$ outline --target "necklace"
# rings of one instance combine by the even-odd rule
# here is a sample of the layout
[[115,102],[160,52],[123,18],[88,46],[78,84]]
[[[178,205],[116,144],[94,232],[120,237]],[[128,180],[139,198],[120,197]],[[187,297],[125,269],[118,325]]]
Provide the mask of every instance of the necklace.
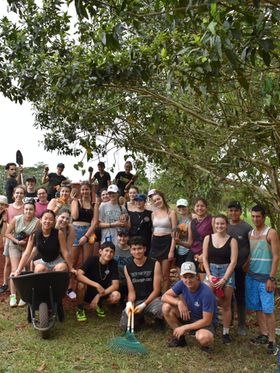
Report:
[[258,234],[255,228],[253,232],[255,238],[258,240],[260,239],[260,238],[263,234],[267,227],[265,226]]
[[101,265],[100,261],[98,262],[99,268],[99,275],[101,280],[104,281],[110,272],[108,267],[108,263],[105,270],[104,273],[105,274],[103,278],[102,276],[102,272]]

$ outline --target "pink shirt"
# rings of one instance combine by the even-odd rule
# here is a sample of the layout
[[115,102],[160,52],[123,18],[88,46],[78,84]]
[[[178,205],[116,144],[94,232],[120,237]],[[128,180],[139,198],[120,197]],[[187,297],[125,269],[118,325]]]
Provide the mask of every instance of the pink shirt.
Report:
[[9,206],[7,210],[7,221],[8,223],[11,222],[12,219],[16,216],[23,214],[24,209],[24,205],[23,204],[20,208],[16,208],[12,205],[14,204],[9,204]]
[[48,203],[49,203],[48,201],[45,203],[44,204],[38,201],[37,201],[35,205],[35,215],[37,218],[41,218],[42,214],[45,210],[47,210]]

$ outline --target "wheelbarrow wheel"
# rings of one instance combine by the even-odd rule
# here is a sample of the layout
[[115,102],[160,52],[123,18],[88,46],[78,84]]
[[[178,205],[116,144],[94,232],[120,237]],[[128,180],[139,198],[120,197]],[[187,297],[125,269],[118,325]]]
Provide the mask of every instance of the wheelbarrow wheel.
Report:
[[[39,308],[39,320],[40,328],[46,328],[49,326],[48,307],[47,303],[40,303]],[[49,337],[49,330],[44,330],[46,331],[41,331],[41,337],[44,339],[48,339]]]

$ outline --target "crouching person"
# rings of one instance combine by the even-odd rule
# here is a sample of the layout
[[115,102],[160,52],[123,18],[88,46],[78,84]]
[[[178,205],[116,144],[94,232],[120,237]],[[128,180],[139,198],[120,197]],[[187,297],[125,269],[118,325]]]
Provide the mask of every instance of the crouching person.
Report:
[[163,306],[163,314],[167,323],[173,331],[174,338],[168,343],[168,347],[182,347],[188,345],[184,336],[188,333],[195,333],[195,336],[203,351],[209,351],[214,339],[215,330],[217,323],[217,308],[215,296],[212,291],[208,286],[201,282],[194,263],[190,262],[183,262],[180,273],[181,279],[170,289],[162,296]]
[[146,247],[143,238],[139,236],[134,236],[129,240],[130,247],[130,251],[132,258],[131,262],[125,265],[124,272],[126,278],[128,290],[128,297],[125,310],[123,310],[120,322],[120,327],[125,330],[127,326],[128,316],[129,312],[134,312],[137,318],[144,322],[144,315],[148,313],[154,315],[157,327],[162,327],[163,320],[162,309],[162,303],[160,299],[161,283],[162,278],[161,275],[160,263],[153,259],[145,256]]
[[90,256],[77,272],[77,279],[78,283],[77,292],[77,296],[78,308],[76,312],[77,321],[85,321],[87,320],[84,308],[84,302],[89,303],[91,308],[95,310],[98,316],[102,318],[106,316],[102,306],[103,303],[114,304],[118,303],[120,299],[119,286],[119,279],[117,262],[113,259],[115,252],[115,245],[111,242],[104,242],[99,249],[100,256]]

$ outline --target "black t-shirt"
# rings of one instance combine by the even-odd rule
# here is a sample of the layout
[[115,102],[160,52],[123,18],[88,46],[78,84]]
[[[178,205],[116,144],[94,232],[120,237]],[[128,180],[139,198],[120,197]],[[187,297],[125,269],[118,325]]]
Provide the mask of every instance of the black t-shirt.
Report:
[[26,192],[26,197],[29,198],[33,198],[37,200],[37,191],[33,191],[35,192]]
[[111,285],[113,280],[119,280],[118,267],[117,262],[113,259],[107,264],[104,265],[99,262],[99,257],[95,256],[90,256],[86,261],[81,267],[81,269],[84,273],[85,276],[91,280],[100,284],[103,288],[107,288]]
[[41,229],[39,229],[36,233],[35,239],[36,245],[37,250],[41,258],[46,262],[50,262],[55,260],[60,254],[60,245],[58,235],[58,230],[54,228],[52,228],[49,236],[48,237],[44,237]]
[[101,176],[100,172],[96,172],[94,175],[94,177],[98,182],[97,190],[107,189],[108,187],[108,181],[112,180],[111,179],[111,177],[109,173],[105,171],[104,173],[105,174]]
[[48,176],[48,184],[47,188],[48,194],[48,200],[50,200],[53,198],[55,198],[56,188],[55,190],[54,186],[60,185],[62,181],[66,180],[66,177],[62,175],[59,175],[55,173],[49,173]]
[[129,236],[131,237],[136,236],[140,236],[144,239],[147,249],[149,249],[150,248],[152,232],[152,222],[151,217],[152,211],[146,210],[142,211],[144,212],[128,211],[128,213],[130,217],[131,227],[129,231]]
[[120,193],[121,196],[124,196],[124,191],[125,187],[130,180],[134,177],[134,175],[130,173],[128,174],[124,171],[120,171],[122,172],[118,172],[115,178],[116,182],[117,187],[118,186]]
[[127,271],[131,279],[136,295],[136,301],[143,301],[149,297],[153,290],[154,273],[155,265],[156,261],[152,258],[148,257],[145,262],[142,266],[137,266],[133,260],[128,264],[126,266]]
[[6,197],[7,195],[8,203],[10,204],[14,202],[13,197],[13,193],[14,189],[18,184],[16,178],[10,177],[8,178],[7,179],[5,185]]

